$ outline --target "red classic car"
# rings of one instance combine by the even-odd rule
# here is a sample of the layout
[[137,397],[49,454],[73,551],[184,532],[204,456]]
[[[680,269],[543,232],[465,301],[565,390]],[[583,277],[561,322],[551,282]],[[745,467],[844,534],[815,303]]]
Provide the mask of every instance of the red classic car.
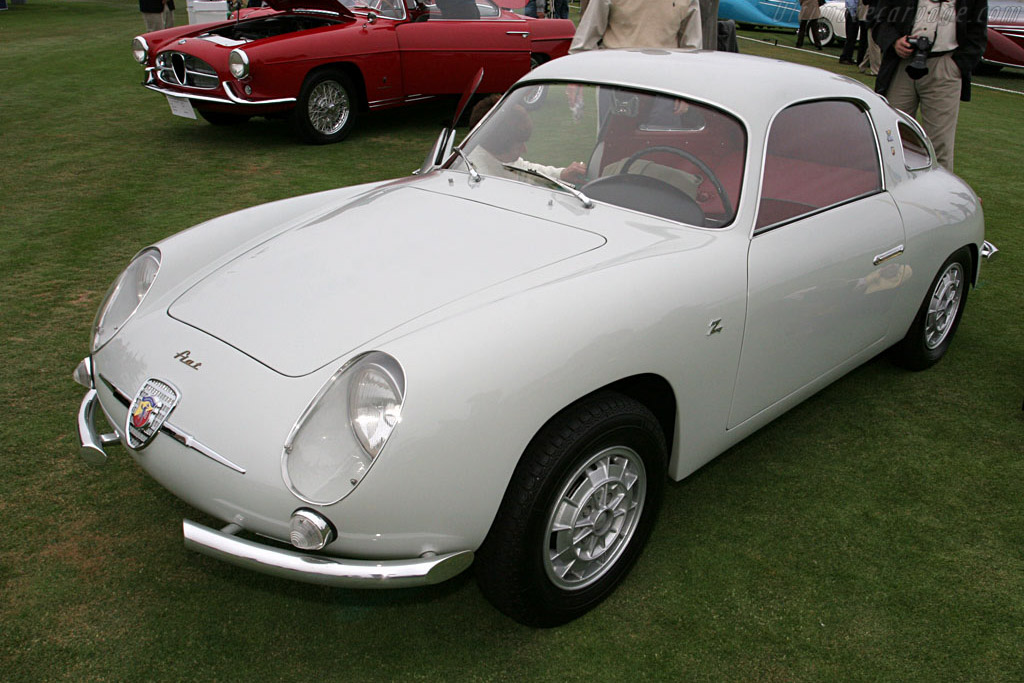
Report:
[[[300,0],[267,0],[270,9],[243,10],[228,21],[167,29],[135,37],[132,48],[134,59],[147,68],[143,86],[166,96],[174,114],[194,119],[197,113],[212,124],[241,123],[254,115],[291,115],[301,136],[315,145],[336,142],[348,135],[362,112],[399,106],[437,95],[459,94],[481,66],[485,75],[478,92],[502,92],[535,65],[566,54],[575,29],[569,20],[539,20],[515,14],[489,0]],[[501,0],[503,6],[523,5],[522,0]]]
[[1024,67],[1024,3],[1019,0],[993,0],[989,3],[988,42],[982,63],[982,71],[996,71],[1003,66]]

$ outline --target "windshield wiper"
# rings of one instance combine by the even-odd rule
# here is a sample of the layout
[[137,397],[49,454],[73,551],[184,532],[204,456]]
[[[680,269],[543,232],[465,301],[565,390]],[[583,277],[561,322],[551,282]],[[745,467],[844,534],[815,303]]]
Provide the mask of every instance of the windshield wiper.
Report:
[[510,170],[524,173],[545,179],[570,193],[580,201],[584,208],[588,209],[593,208],[593,201],[583,193],[560,179],[535,170],[505,163],[503,167]]
[[460,147],[456,147],[454,151],[459,155],[466,165],[472,181],[478,184],[482,179],[479,173],[464,151]]

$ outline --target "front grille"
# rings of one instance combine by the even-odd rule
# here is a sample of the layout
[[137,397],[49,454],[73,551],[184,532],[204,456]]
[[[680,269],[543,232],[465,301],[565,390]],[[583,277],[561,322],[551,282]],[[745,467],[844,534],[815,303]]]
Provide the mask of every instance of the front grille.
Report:
[[209,90],[216,89],[219,85],[219,79],[216,70],[205,62],[191,55],[174,51],[166,51],[158,54],[156,60],[156,69],[159,80],[168,84]]

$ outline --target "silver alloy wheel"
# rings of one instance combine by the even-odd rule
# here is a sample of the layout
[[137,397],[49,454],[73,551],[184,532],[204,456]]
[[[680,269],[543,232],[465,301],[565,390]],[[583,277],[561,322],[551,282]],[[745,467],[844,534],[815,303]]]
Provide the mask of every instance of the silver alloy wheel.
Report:
[[642,514],[647,490],[646,471],[641,456],[631,448],[615,446],[598,452],[589,458],[567,478],[548,516],[544,565],[547,576],[557,587],[568,590],[578,590],[593,584],[608,572],[629,545]]
[[348,92],[337,82],[333,80],[325,80],[315,86],[308,99],[308,118],[314,130],[323,135],[333,135],[342,129],[349,119],[351,112],[351,106]]
[[958,262],[953,262],[947,267],[938,280],[930,298],[924,325],[925,344],[928,349],[935,349],[946,339],[952,327],[962,300],[964,284],[964,273],[962,265]]

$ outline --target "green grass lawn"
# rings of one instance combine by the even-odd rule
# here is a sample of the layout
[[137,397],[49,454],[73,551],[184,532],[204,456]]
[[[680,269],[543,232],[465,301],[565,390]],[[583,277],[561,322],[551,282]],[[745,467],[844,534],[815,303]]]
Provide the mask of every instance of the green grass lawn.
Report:
[[[195,513],[156,484],[117,448],[105,469],[92,469],[79,459],[74,417],[83,392],[69,375],[85,353],[92,316],[109,283],[139,248],[205,219],[257,203],[343,185],[404,175],[419,165],[452,103],[434,103],[368,117],[347,142],[322,148],[297,144],[287,123],[258,120],[231,130],[172,117],[163,99],[143,89],[128,46],[144,25],[133,0],[31,0],[0,15],[0,476],[0,680],[317,680],[522,678],[620,680],[628,677],[751,680],[1023,680],[1024,676],[1024,328],[1024,306],[1021,94],[979,88],[961,111],[956,168],[984,199],[988,237],[1003,250],[1000,259],[984,267],[950,354],[930,372],[904,373],[883,357],[870,362],[734,448],[691,477],[669,486],[663,513],[648,549],[622,587],[601,608],[558,630],[530,630],[503,617],[484,601],[469,574],[428,589],[371,592],[322,589],[244,572],[183,549],[180,520]],[[793,33],[744,32],[741,51],[858,75],[826,55],[791,50]],[[978,80],[1004,90],[1024,90],[1024,70]]]

